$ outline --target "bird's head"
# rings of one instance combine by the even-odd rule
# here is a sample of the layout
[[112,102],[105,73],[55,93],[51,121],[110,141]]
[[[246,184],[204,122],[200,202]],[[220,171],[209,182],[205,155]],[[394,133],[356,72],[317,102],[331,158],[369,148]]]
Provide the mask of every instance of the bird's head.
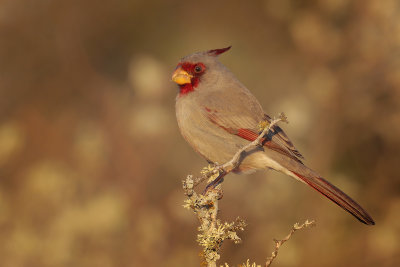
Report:
[[213,67],[220,64],[217,59],[218,55],[219,55],[229,50],[231,46],[225,48],[209,50],[209,51],[195,53],[185,57],[181,59],[172,75],[172,81],[178,84],[180,89],[180,95],[184,95],[191,92],[197,88],[202,80],[211,75]]

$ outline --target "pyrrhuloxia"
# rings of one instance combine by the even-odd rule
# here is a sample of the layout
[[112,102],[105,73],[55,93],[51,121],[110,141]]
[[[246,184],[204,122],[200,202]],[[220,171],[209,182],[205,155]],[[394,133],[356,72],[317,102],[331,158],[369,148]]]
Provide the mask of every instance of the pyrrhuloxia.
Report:
[[[179,85],[180,90],[176,100],[176,114],[179,127],[184,138],[193,148],[210,162],[224,163],[230,160],[239,149],[257,138],[260,133],[258,125],[263,120],[271,121],[270,117],[266,115],[258,101],[245,86],[240,83],[236,78],[223,64],[218,61],[218,56],[231,48],[230,47],[192,54],[182,58],[172,76],[172,80]],[[238,173],[251,170],[273,169],[286,174],[312,187],[364,223],[368,225],[375,224],[373,220],[363,208],[339,189],[324,179],[314,171],[304,165],[301,160],[302,156],[297,150],[287,136],[279,126],[273,126],[270,134],[264,137],[262,142],[263,146],[246,152],[239,165],[233,171]]]

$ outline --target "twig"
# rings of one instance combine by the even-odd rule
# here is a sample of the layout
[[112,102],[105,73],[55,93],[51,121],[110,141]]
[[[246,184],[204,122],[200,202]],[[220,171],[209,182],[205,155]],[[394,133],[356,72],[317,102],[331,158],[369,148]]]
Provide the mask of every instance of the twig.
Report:
[[274,118],[271,122],[265,121],[260,122],[261,127],[262,131],[255,140],[249,143],[237,151],[230,161],[229,161],[224,164],[218,165],[218,164],[214,167],[210,167],[210,166],[202,170],[203,177],[195,179],[194,186],[196,186],[206,179],[209,179],[209,185],[213,183],[218,184],[222,178],[236,168],[240,163],[241,154],[251,148],[256,147],[260,145],[264,137],[272,128],[275,125],[280,121],[288,123],[286,115],[282,111],[279,115],[277,119]]
[[284,122],[288,122],[287,118],[283,112],[281,113],[280,113],[277,119],[273,119],[270,123],[266,122],[263,123],[268,123],[266,127],[264,127],[262,131],[256,139],[250,143],[246,145],[236,152],[236,153],[231,160],[226,163],[222,165],[216,167],[219,169],[225,170],[226,173],[228,173],[237,167],[240,162],[240,158],[242,153],[250,148],[255,147],[256,147],[261,144],[261,142],[264,137],[272,128],[276,124],[281,121]]
[[265,262],[265,267],[267,267],[271,265],[273,261],[277,256],[280,248],[285,242],[289,240],[294,233],[295,232],[298,230],[304,229],[310,227],[315,226],[315,222],[314,220],[310,221],[306,220],[303,224],[300,225],[297,223],[294,225],[289,233],[284,239],[280,240],[278,240],[274,239],[275,244],[275,248],[270,257],[268,257],[266,263]]

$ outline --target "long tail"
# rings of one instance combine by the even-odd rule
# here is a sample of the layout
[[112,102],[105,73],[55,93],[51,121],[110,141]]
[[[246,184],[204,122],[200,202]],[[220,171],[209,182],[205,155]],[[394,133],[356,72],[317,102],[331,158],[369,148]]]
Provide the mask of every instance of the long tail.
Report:
[[369,214],[357,203],[347,195],[339,189],[321,177],[314,176],[306,177],[299,174],[295,172],[293,172],[298,178],[322,194],[334,202],[339,206],[351,214],[361,222],[367,225],[374,225],[375,223]]

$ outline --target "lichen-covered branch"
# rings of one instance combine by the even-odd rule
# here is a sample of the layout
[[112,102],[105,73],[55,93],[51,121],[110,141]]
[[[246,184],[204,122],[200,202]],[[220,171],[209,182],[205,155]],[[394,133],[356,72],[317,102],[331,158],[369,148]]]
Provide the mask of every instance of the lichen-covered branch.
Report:
[[183,183],[183,185],[185,192],[188,197],[185,201],[184,207],[193,211],[197,216],[200,222],[200,226],[198,228],[199,233],[197,236],[197,240],[199,244],[203,248],[202,255],[204,260],[203,265],[214,267],[216,266],[216,262],[220,257],[219,251],[224,240],[231,240],[238,244],[241,240],[237,234],[237,231],[243,231],[246,223],[238,217],[234,222],[229,223],[227,222],[222,223],[217,217],[218,213],[218,201],[222,196],[221,184],[203,194],[196,193],[193,188],[194,184],[193,178],[190,174]]

